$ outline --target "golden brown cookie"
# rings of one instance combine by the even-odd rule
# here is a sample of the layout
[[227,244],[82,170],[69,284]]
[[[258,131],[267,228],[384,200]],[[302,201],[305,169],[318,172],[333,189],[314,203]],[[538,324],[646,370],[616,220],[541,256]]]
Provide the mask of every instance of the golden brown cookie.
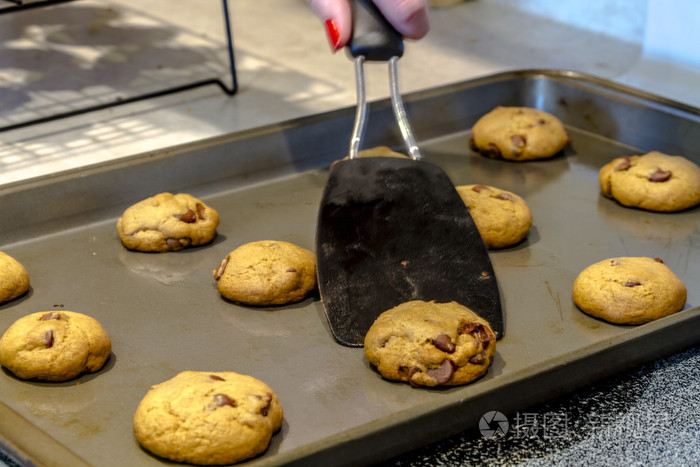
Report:
[[414,386],[459,385],[469,383],[486,373],[495,353],[496,337],[488,322],[469,309],[455,302],[445,303],[410,301],[382,313],[369,329],[363,342],[367,359],[387,379],[408,382]]
[[280,429],[283,417],[283,409],[274,391],[266,384],[252,377],[228,371],[214,372],[184,371],[169,380],[151,387],[136,409],[133,421],[133,428],[137,440],[144,448],[161,457],[175,461],[203,465],[231,464],[258,455],[266,450],[273,434]]
[[[370,148],[359,151],[357,155],[358,158],[373,157],[389,157],[406,158],[410,158],[403,154],[394,151],[386,146],[378,146],[376,147]],[[349,157],[349,155],[342,159],[347,160]]]
[[210,242],[216,237],[216,229],[219,223],[219,216],[217,212],[198,199],[188,194],[160,193],[135,204],[126,209],[117,222],[117,229],[120,239],[128,249],[146,252],[164,252],[181,250],[185,248],[200,246]]
[[92,373],[101,369],[109,357],[111,350],[110,338],[100,324],[92,317],[79,313],[68,311],[50,311],[34,313],[19,319],[8,328],[0,340],[0,364],[22,379],[35,379],[51,381],[63,381],[72,379],[83,373]]
[[607,259],[594,264],[583,270],[576,279],[573,286],[573,300],[582,311],[592,316],[617,324],[643,324],[675,313],[683,309],[687,296],[687,290],[682,281],[658,258],[636,257],[620,257]]
[[651,211],[672,212],[688,209],[700,204],[700,167],[691,161],[681,156],[670,156],[657,151],[652,151],[643,155],[618,157],[602,167],[599,172],[599,185],[604,196],[615,199],[624,206],[635,207]]
[[487,185],[464,185],[455,187],[469,210],[471,215],[487,248],[504,248],[517,244],[525,238],[532,224],[532,214],[526,202],[519,196],[511,192]]
[[470,147],[484,155],[496,159],[504,159],[514,161],[525,161],[552,157],[561,151],[570,140],[561,120],[546,112],[526,107],[509,107],[499,106],[483,116],[474,124],[470,138]]
[[300,301],[316,288],[316,258],[314,253],[291,243],[280,241],[265,240],[247,243],[230,252],[213,272],[214,279],[218,281],[218,289],[222,296],[233,301],[250,305],[279,305]]
[[14,299],[22,295],[28,291],[29,287],[29,277],[25,268],[14,258],[0,251],[0,303],[6,302]]

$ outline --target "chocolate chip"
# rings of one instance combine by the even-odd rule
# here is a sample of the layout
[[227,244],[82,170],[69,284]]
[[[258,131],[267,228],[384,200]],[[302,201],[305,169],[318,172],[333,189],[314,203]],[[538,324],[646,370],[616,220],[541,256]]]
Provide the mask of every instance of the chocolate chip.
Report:
[[493,158],[498,159],[502,158],[502,154],[499,147],[493,143],[489,143],[485,149],[483,151],[484,154],[489,157]]
[[434,379],[439,384],[443,384],[450,380],[450,379],[454,373],[454,366],[450,359],[445,359],[439,368],[432,369],[428,369],[427,375]]
[[526,143],[526,138],[522,135],[516,134],[511,136],[511,141],[513,145],[513,149],[517,152],[518,152],[523,148],[525,147]]
[[225,379],[217,375],[210,375],[210,377],[212,380],[221,381],[225,381]]
[[296,268],[290,268],[286,269],[286,272],[290,272],[294,273],[298,271],[297,270]]
[[227,395],[226,394],[218,393],[213,396],[214,402],[218,407],[222,407],[227,406],[236,407],[237,405],[235,401]]
[[181,214],[175,214],[174,217],[184,222],[188,223],[192,223],[196,222],[196,215],[194,211],[190,209],[188,209],[185,213]]
[[479,323],[476,328],[473,334],[482,344],[484,349],[488,347],[491,339],[488,333],[483,325]]
[[60,320],[61,316],[59,313],[47,312],[49,313],[44,314],[40,319],[40,321],[55,320]]
[[508,193],[503,192],[495,196],[496,199],[502,200],[513,201],[514,198]]
[[469,359],[469,362],[475,364],[482,364],[486,362],[486,355],[485,351],[483,351],[478,354],[474,356]]
[[44,336],[44,340],[46,347],[46,348],[50,348],[53,346],[54,340],[54,334],[53,330],[49,330],[45,332]]
[[461,323],[459,328],[458,331],[460,334],[470,334],[475,330],[478,325],[478,323],[474,322],[470,322],[466,323]]
[[663,264],[664,262],[662,258],[657,257],[653,259],[655,260],[655,261],[660,263]]
[[453,353],[455,350],[455,346],[451,339],[449,335],[443,334],[439,334],[436,338],[432,340],[432,344],[437,348],[447,353]]
[[421,372],[420,368],[414,366],[409,369],[408,374],[408,380],[411,385],[412,386],[416,387],[420,387],[421,385],[413,381],[413,375],[417,373]]
[[615,171],[623,171],[629,169],[631,166],[630,160],[631,160],[629,156],[624,156],[620,159],[622,159],[621,163],[616,166],[614,170]]
[[475,186],[471,188],[471,190],[478,193],[484,190],[488,190],[491,191],[490,188],[484,185],[475,185]]
[[270,393],[266,393],[265,398],[266,403],[260,410],[261,415],[266,416],[268,415],[269,409],[271,405],[272,399],[272,394]]
[[227,257],[223,259],[217,269],[213,271],[213,276],[214,280],[218,280],[222,277],[224,273],[229,260],[228,255]]
[[170,238],[166,239],[166,244],[170,251],[178,251],[188,247],[192,242],[191,238],[187,237],[180,238]]
[[173,238],[169,238],[167,239],[166,240],[166,244],[170,250],[177,250],[182,249],[182,247],[178,239]]
[[485,328],[481,323],[473,322],[465,323],[460,325],[459,332],[461,334],[469,334],[474,336],[478,340],[483,344],[483,348],[487,348],[489,344],[491,339],[488,333]]
[[205,207],[201,203],[197,203],[196,206],[196,210],[197,214],[200,219],[205,219]]
[[649,175],[649,180],[652,182],[664,182],[670,179],[672,174],[672,172],[670,171],[666,171],[659,168],[657,168],[657,170],[653,173]]
[[629,280],[624,283],[625,287],[631,287],[640,286],[641,284],[640,282],[633,280]]

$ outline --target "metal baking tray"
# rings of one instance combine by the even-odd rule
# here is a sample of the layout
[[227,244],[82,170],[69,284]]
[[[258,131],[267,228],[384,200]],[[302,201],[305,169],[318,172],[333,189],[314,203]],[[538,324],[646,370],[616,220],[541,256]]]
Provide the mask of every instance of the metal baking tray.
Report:
[[[526,70],[495,75],[407,95],[406,107],[427,160],[443,167],[455,184],[489,184],[521,194],[532,209],[535,223],[525,243],[490,253],[501,289],[506,320],[506,336],[498,342],[496,357],[487,375],[470,385],[444,389],[421,389],[384,380],[368,365],[362,349],[342,347],[332,339],[318,296],[287,307],[261,308],[238,306],[220,298],[211,272],[228,252],[248,241],[276,238],[313,249],[316,213],[330,163],[344,155],[355,111],[353,107],[0,187],[0,248],[26,265],[32,282],[28,295],[0,307],[0,331],[32,312],[61,309],[87,313],[100,321],[113,339],[113,353],[104,370],[64,383],[26,382],[0,371],[0,447],[24,463],[42,465],[150,466],[165,463],[140,448],[132,435],[132,414],[148,387],[185,370],[231,370],[255,376],[275,388],[285,410],[284,424],[266,452],[247,465],[360,465],[378,461],[474,426],[486,411],[514,412],[632,366],[678,351],[700,341],[700,265],[700,208],[669,214],[628,209],[600,195],[597,178],[598,168],[616,156],[642,153],[654,149],[700,161],[700,110],[586,75],[563,71]],[[570,299],[573,280],[588,264],[614,256],[659,256],[689,286],[686,309],[672,316],[638,327],[614,325],[581,314]],[[144,254],[123,249],[116,232],[115,220],[128,205],[161,191],[190,192],[220,211],[218,238],[209,246],[167,254]],[[524,105],[549,111],[564,121],[573,141],[560,156],[545,161],[516,163],[486,159],[468,148],[469,129],[479,117],[497,105]],[[401,150],[389,100],[372,103],[366,147],[384,144]]]

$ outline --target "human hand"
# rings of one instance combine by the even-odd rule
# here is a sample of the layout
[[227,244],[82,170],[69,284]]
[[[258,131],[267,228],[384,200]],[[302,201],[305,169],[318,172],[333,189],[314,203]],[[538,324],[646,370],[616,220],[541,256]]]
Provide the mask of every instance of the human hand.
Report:
[[[405,37],[411,39],[420,39],[426,35],[430,27],[428,13],[427,0],[373,0],[383,15],[396,30]],[[352,9],[349,0],[306,0],[316,16],[323,22],[333,52],[340,50],[348,43],[352,34]]]

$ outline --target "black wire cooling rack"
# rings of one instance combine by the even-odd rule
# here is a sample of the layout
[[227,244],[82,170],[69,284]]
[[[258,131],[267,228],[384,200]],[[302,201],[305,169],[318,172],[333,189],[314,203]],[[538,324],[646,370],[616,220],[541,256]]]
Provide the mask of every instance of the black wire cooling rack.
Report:
[[[78,108],[72,108],[47,115],[38,116],[17,122],[0,123],[0,132],[12,130],[37,124],[88,113],[95,111],[172,94],[204,86],[217,85],[227,96],[233,96],[238,90],[235,65],[233,43],[233,35],[230,18],[228,0],[222,0],[222,10],[224,21],[228,63],[228,70],[230,74],[231,82],[229,86],[219,77],[202,79],[141,94],[113,99],[92,105],[88,105]],[[40,8],[77,1],[78,0],[0,0],[0,15],[6,15],[26,10]],[[0,51],[0,60],[2,60],[2,51]]]

